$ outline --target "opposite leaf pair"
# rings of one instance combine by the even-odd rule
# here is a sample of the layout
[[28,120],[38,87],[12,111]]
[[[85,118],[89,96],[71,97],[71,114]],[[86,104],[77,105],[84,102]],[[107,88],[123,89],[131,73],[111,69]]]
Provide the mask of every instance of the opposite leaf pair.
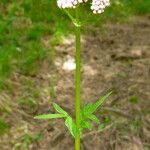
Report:
[[59,113],[57,114],[50,114],[40,115],[33,118],[37,119],[49,119],[60,118],[64,118],[65,120],[65,124],[69,130],[72,136],[74,137],[78,134],[81,133],[84,128],[89,128],[87,129],[92,130],[92,126],[91,122],[88,121],[90,121],[94,122],[98,124],[100,124],[100,122],[98,118],[93,114],[99,107],[112,93],[111,91],[109,94],[108,92],[108,94],[104,96],[96,102],[95,103],[91,103],[84,106],[82,110],[81,108],[80,125],[80,129],[77,129],[76,125],[73,120],[71,116],[69,116],[69,114],[58,105],[55,103],[53,103],[53,105],[54,109]]

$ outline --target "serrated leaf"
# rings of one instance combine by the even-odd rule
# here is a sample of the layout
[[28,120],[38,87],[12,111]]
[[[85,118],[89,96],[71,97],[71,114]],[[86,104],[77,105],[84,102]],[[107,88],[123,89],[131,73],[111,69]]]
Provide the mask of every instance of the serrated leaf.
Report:
[[63,114],[45,114],[43,115],[35,116],[34,119],[49,119],[60,118],[64,118],[66,116]]
[[86,121],[82,121],[81,126],[83,128],[88,128],[86,129],[92,130],[92,126],[91,123],[90,123]]
[[54,103],[53,102],[53,106],[57,112],[61,113],[59,114],[65,114],[63,115],[68,116],[68,113],[59,106],[58,104]]
[[113,93],[111,92],[107,94],[101,98],[95,103],[91,103],[86,105],[83,107],[83,111],[82,112],[84,116],[88,116],[96,111],[101,104]]
[[72,136],[75,137],[77,132],[76,126],[73,120],[70,116],[68,116],[65,121],[65,124],[69,130]]
[[92,114],[88,116],[88,120],[89,119],[99,124],[100,123],[99,119],[94,115]]

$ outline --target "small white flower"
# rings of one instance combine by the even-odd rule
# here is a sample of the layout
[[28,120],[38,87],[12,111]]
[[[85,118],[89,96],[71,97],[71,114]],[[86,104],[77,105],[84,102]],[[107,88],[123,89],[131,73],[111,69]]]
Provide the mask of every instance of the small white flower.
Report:
[[110,5],[110,1],[108,0],[93,0],[92,3],[91,9],[93,10],[93,13],[97,14],[95,13],[100,13],[104,12],[105,7],[109,6]]
[[89,0],[57,0],[57,3],[58,7],[63,9],[68,8],[76,8],[77,5],[81,3],[87,2]]
[[[93,13],[97,14],[95,13],[100,13],[104,12],[105,7],[109,6],[110,4],[110,0],[92,0],[92,4],[91,8],[93,12]],[[81,3],[85,3],[89,0],[57,0],[57,4],[59,8],[63,9],[70,8],[76,8],[77,5]]]

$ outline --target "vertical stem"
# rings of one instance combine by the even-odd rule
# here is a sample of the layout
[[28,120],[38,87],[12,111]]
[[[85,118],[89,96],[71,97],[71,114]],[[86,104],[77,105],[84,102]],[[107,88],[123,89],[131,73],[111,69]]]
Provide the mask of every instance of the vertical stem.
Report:
[[[78,8],[76,8],[76,18],[77,24],[75,25],[76,31],[76,104],[75,102],[76,108],[76,125],[78,130],[80,130],[80,79],[81,81],[80,76],[81,72],[80,71],[81,66],[80,59],[81,41],[80,43],[81,39],[79,38],[81,38],[80,31],[80,25],[78,24],[79,22],[79,16],[78,12],[79,14]],[[75,139],[75,150],[80,150],[80,131],[79,131],[76,136]]]

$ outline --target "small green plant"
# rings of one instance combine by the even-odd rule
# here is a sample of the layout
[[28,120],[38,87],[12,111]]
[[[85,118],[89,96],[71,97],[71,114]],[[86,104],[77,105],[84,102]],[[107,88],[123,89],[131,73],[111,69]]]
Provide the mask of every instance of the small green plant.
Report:
[[[76,97],[75,104],[76,108],[75,109],[76,117],[76,121],[74,122],[73,118],[64,110],[57,104],[53,102],[54,109],[56,110],[57,114],[48,114],[40,115],[33,118],[38,119],[49,119],[64,118],[65,122],[65,124],[69,130],[71,134],[75,139],[75,150],[80,150],[80,142],[81,136],[83,129],[87,129],[92,130],[92,122],[94,122],[98,124],[100,124],[99,120],[94,114],[95,112],[111,94],[113,92],[110,92],[100,99],[94,103],[87,104],[83,107],[81,108],[80,92],[81,90],[80,86],[81,78],[81,51],[81,28],[85,22],[86,21],[81,22],[80,15],[80,7],[81,3],[85,3],[89,0],[77,1],[79,0],[72,0],[74,1],[68,0],[57,0],[57,3],[58,7],[62,9],[68,16],[74,25],[75,26],[76,46],[76,78],[75,76],[76,82],[76,91],[75,89]],[[109,0],[93,0],[92,3],[91,10],[92,10],[94,14],[100,14],[104,11],[105,7],[109,6]],[[74,12],[71,11],[72,8],[75,8],[75,15]]]
[[31,143],[42,140],[43,138],[43,136],[41,134],[37,133],[35,134],[26,134],[21,137],[20,142],[16,143],[15,142],[14,148],[17,149],[15,148],[19,149],[18,148],[26,150],[28,150]]
[[0,135],[4,134],[9,128],[9,126],[5,121],[4,119],[0,118]]
[[130,103],[137,104],[139,101],[139,97],[137,96],[131,96],[129,99]]
[[71,116],[63,109],[57,104],[55,103],[53,103],[53,106],[57,114],[48,114],[40,115],[33,118],[37,119],[41,119],[46,120],[44,119],[49,119],[64,118],[66,127],[68,128],[73,137],[76,137],[77,135],[82,133],[83,129],[87,129],[92,130],[92,122],[94,122],[98,124],[100,124],[100,122],[99,120],[94,114],[101,104],[109,97],[112,92],[109,93],[97,101],[98,102],[87,104],[82,108],[81,107],[80,121],[79,119],[80,124],[80,128],[77,128],[77,127]]

